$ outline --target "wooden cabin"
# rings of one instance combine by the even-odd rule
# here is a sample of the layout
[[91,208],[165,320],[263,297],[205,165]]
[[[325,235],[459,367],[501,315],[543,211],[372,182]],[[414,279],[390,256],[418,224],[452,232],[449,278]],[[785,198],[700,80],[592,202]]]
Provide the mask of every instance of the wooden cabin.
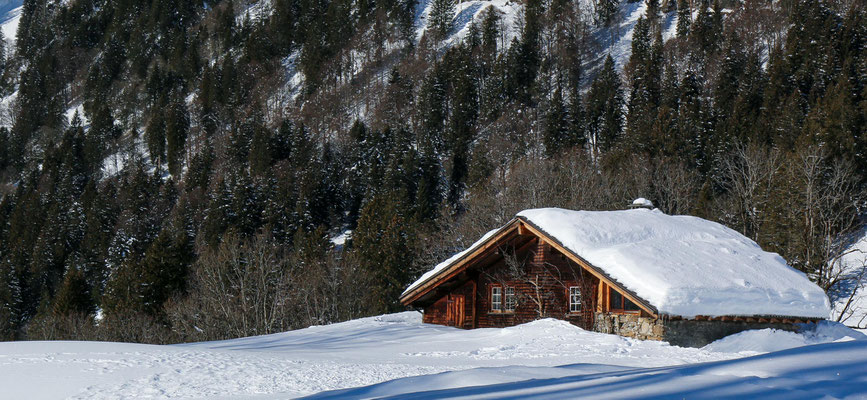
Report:
[[[591,262],[573,249],[576,245],[564,239],[564,229],[557,225],[573,213],[609,213],[605,218],[622,216],[627,223],[607,225],[629,230],[637,213],[655,213],[666,222],[641,221],[634,226],[639,238],[646,228],[668,224],[671,217],[658,211],[642,210],[603,212],[583,212],[555,209],[523,211],[507,224],[489,233],[473,245],[437,266],[409,287],[400,298],[402,304],[424,310],[423,322],[469,329],[512,326],[541,318],[559,318],[585,329],[644,339],[665,340],[677,345],[700,346],[730,334],[749,329],[774,328],[790,330],[803,329],[828,314],[827,299],[821,290],[796,271],[784,271],[780,291],[790,296],[786,279],[793,280],[795,288],[805,293],[801,308],[786,309],[789,298],[781,298],[779,305],[744,308],[733,303],[732,313],[720,313],[717,306],[705,307],[716,315],[693,315],[695,310],[701,311],[703,307],[677,308],[664,298],[656,304],[635,290],[649,293],[648,297],[654,299],[653,284],[646,285],[640,274],[631,274],[623,268],[606,268],[617,251],[600,258],[600,250],[587,252],[599,261]],[[591,233],[596,236],[605,234],[605,226],[599,226],[587,231],[566,232],[578,235]],[[670,246],[683,246],[687,250],[697,247],[688,241],[675,241]],[[567,216],[539,217],[539,212],[548,210]],[[667,239],[662,236],[660,247],[677,255],[680,250],[666,248]],[[744,298],[756,294],[774,300],[765,292],[755,293],[745,290]],[[685,271],[683,275],[701,277],[701,271]],[[746,271],[744,275],[755,281],[762,280]],[[713,292],[715,282],[712,278],[707,289]],[[705,239],[707,232],[701,232],[696,237]],[[678,279],[662,277],[659,282]],[[719,266],[729,272],[738,269]],[[693,287],[702,282],[686,282]],[[631,237],[620,232],[613,236]],[[548,230],[542,226],[553,221]],[[647,261],[660,262],[650,256]],[[730,295],[728,289],[719,291]]]

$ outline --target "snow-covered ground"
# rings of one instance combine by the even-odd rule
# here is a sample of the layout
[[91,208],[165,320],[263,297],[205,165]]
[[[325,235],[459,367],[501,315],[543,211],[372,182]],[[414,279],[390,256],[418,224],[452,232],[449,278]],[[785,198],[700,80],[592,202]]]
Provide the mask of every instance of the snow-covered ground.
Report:
[[857,236],[852,245],[847,248],[838,265],[843,275],[846,279],[834,290],[830,294],[832,305],[831,319],[840,321],[848,326],[858,327],[867,335],[867,228]]
[[0,29],[8,45],[9,44],[13,44],[16,38],[18,25],[19,25],[22,9],[21,5],[22,1],[17,0],[12,1],[0,2]]
[[[796,348],[783,353],[780,364],[773,362],[774,354],[740,361],[729,361],[761,352],[761,348],[736,353],[731,342],[717,350],[673,347],[661,342],[642,341],[585,331],[559,320],[541,320],[512,328],[465,330],[421,323],[420,313],[406,312],[264,336],[223,341],[169,346],[84,342],[0,342],[0,398],[18,399],[189,398],[275,399],[314,394],[326,391],[353,388],[350,392],[320,393],[325,397],[354,398],[457,388],[455,392],[415,393],[420,397],[432,398],[462,394],[477,395],[489,390],[508,398],[522,388],[550,394],[563,388],[565,396],[610,381],[611,397],[624,397],[646,384],[656,385],[658,390],[684,389],[711,390],[716,384],[737,384],[740,391],[768,376],[778,380],[814,367],[817,387],[864,381],[867,358],[867,341],[847,342],[861,334],[853,331],[827,329],[822,340],[840,342]],[[767,343],[784,332],[758,332]],[[680,380],[678,385],[664,385],[663,377]],[[867,397],[867,384],[863,385],[861,394]],[[469,388],[480,385],[496,385],[481,389]]]
[[311,397],[320,399],[353,398],[398,398],[431,399],[467,398],[480,399],[515,399],[519,398],[552,399],[602,398],[619,399],[666,399],[677,398],[700,399],[798,399],[867,398],[867,340],[808,346],[736,360],[657,368],[630,368],[599,365],[576,364],[551,368],[528,367],[486,368],[403,379],[365,387],[321,394]]

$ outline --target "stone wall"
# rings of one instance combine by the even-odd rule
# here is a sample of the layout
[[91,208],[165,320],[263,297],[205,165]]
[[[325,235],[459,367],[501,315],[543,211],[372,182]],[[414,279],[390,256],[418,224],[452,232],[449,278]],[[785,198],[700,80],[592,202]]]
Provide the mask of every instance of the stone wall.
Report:
[[747,330],[762,329],[770,328],[795,332],[814,328],[815,324],[762,323],[758,322],[726,321],[666,320],[640,316],[636,314],[626,314],[596,313],[594,330],[604,333],[608,333],[645,340],[657,340],[666,341],[673,345],[684,347],[702,347],[723,337]]
[[662,320],[654,318],[644,317],[634,314],[596,313],[596,319],[595,328],[596,332],[615,334],[622,336],[635,338],[645,340],[664,340],[665,331],[665,327]]
[[768,323],[733,321],[706,321],[684,320],[669,320],[663,322],[665,326],[664,340],[673,345],[685,347],[702,347],[718,339],[747,330],[764,329],[769,328],[796,332],[801,330],[814,328],[815,324]]

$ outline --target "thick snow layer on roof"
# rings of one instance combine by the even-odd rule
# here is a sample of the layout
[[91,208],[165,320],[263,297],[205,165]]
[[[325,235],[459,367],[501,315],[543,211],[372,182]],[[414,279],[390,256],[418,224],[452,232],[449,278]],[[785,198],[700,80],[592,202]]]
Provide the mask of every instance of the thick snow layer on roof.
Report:
[[774,315],[800,317],[827,318],[829,314],[829,301],[823,290],[808,280],[804,274],[792,268],[777,254],[763,251],[755,242],[721,224],[690,216],[669,216],[658,210],[641,209],[618,211],[576,211],[553,208],[524,210],[517,215],[523,217],[584,259],[657,308],[660,313],[687,317],[731,315]]
[[448,259],[438,264],[432,269],[424,274],[412,284],[403,292],[402,296],[405,295],[421,285],[429,279],[436,275],[443,270],[483,243],[497,232],[499,228],[488,232],[481,238],[466,249],[457,253]]

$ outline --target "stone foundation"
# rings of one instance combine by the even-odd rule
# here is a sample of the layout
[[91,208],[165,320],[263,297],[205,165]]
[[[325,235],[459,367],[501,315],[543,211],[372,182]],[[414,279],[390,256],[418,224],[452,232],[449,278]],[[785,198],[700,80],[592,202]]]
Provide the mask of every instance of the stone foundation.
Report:
[[642,317],[636,314],[618,314],[596,313],[595,331],[603,333],[616,334],[621,336],[634,338],[644,340],[664,340],[665,328],[662,320],[654,318]]
[[763,329],[770,328],[795,332],[812,329],[815,324],[758,323],[760,322],[675,320],[659,319],[647,317],[642,317],[636,314],[620,314],[596,313],[594,330],[603,333],[607,333],[644,340],[655,340],[666,341],[673,345],[684,347],[702,347],[718,339],[747,330]]

